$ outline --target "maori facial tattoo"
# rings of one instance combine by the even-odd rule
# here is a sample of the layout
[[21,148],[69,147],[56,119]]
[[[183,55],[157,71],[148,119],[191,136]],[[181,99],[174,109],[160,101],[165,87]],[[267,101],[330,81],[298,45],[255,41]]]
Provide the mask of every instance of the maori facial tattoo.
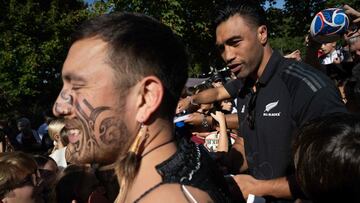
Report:
[[[96,163],[102,165],[113,164],[119,154],[121,148],[126,142],[129,133],[123,119],[116,116],[114,109],[108,106],[93,106],[88,99],[84,98],[78,99],[72,96],[71,91],[67,90],[62,90],[55,106],[55,110],[59,112],[58,110],[67,111],[74,111],[75,117],[76,118],[66,119],[67,126],[80,126],[80,139],[75,143],[69,144],[66,151],[66,159],[71,163]],[[115,112],[119,112],[119,108],[118,110]]]

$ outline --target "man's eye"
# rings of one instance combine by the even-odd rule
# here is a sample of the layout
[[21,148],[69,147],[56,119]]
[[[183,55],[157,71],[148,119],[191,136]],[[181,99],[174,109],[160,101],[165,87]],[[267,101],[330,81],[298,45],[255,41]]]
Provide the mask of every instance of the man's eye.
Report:
[[241,40],[234,40],[232,41],[231,41],[227,44],[230,46],[231,46],[235,47],[239,45],[240,41]]
[[81,89],[81,86],[77,85],[73,85],[75,86],[72,86],[72,90],[76,90],[74,91]]

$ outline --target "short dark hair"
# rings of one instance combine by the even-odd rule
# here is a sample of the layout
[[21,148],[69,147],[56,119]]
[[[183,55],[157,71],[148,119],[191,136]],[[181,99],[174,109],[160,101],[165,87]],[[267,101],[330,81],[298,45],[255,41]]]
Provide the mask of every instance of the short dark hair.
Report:
[[161,107],[162,115],[172,118],[181,92],[187,80],[188,60],[186,52],[183,45],[170,28],[151,17],[141,14],[122,12],[124,13],[115,13],[102,15],[89,20],[82,24],[76,33],[73,35],[72,42],[87,38],[98,37],[109,44],[108,54],[108,62],[117,73],[119,88],[125,91],[130,87],[134,85],[144,76],[154,75],[160,79],[164,87],[165,91],[164,98]]
[[252,1],[238,0],[234,0],[232,1],[225,1],[225,3],[219,6],[217,16],[214,21],[214,29],[216,29],[218,25],[235,15],[239,15],[245,19],[246,19],[248,24],[258,27],[262,25],[267,25],[266,15],[264,9],[263,9],[258,1]]
[[360,117],[357,115],[342,113],[337,113],[316,119],[310,122],[300,129],[297,139],[294,146],[294,157],[296,172],[296,176],[303,191],[307,196],[315,202],[342,202],[344,198],[352,200],[352,202],[360,202],[360,197],[359,193],[360,189]]

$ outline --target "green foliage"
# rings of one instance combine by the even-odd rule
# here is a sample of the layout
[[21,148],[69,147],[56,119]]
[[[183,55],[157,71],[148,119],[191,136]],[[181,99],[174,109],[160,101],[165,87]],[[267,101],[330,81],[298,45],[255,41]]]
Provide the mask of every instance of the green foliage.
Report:
[[51,106],[54,100],[60,86],[59,76],[61,67],[66,55],[68,47],[70,35],[77,24],[87,18],[88,13],[83,2],[68,0],[53,0],[49,1],[35,0],[17,1],[15,0],[1,1],[0,43],[0,117],[20,115],[40,114],[40,112],[31,112],[32,107],[37,106],[41,106],[46,107]]
[[345,4],[347,4],[353,8],[357,9],[358,11],[360,8],[360,1],[356,0],[329,0],[326,2],[326,6],[327,8],[332,7],[339,7]]
[[[211,35],[209,25],[210,27],[210,20],[208,10],[212,10],[213,5],[203,0],[193,1],[171,0],[152,1],[140,0],[120,0],[114,2],[115,10],[120,11],[140,12],[150,15],[172,28],[175,33],[181,37],[188,49],[191,57],[191,70],[199,71],[198,66],[203,67],[209,67],[208,55],[212,45]],[[189,73],[192,74],[200,74],[198,73]]]
[[300,53],[305,53],[304,41],[304,37],[302,36],[299,36],[295,37],[279,37],[272,39],[270,39],[270,43],[273,48],[278,50],[285,55],[290,53],[298,49],[302,52]]

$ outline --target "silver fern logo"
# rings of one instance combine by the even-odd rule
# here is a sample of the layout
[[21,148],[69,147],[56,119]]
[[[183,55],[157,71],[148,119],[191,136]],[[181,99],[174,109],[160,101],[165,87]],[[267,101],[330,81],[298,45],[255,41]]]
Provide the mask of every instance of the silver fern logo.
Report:
[[272,117],[276,117],[280,116],[280,113],[282,112],[272,113],[268,113],[277,106],[279,102],[279,100],[278,100],[274,102],[272,102],[270,103],[265,106],[265,110],[264,111],[263,116]]
[[264,112],[268,112],[274,108],[278,105],[279,99],[278,101],[267,104],[265,108]]

